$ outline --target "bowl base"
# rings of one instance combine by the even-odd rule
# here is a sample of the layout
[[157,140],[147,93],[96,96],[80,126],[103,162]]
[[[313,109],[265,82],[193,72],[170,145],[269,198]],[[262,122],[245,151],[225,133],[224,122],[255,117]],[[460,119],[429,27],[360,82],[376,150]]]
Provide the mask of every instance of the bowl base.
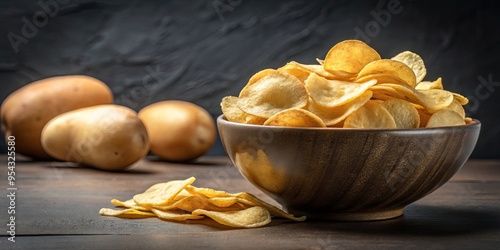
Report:
[[287,211],[292,214],[297,215],[304,215],[309,218],[320,219],[334,220],[341,221],[368,221],[383,220],[395,218],[403,215],[403,208],[398,209],[381,211],[363,212],[358,212],[348,213],[350,212],[342,213],[314,213],[306,212],[294,209],[288,208]]

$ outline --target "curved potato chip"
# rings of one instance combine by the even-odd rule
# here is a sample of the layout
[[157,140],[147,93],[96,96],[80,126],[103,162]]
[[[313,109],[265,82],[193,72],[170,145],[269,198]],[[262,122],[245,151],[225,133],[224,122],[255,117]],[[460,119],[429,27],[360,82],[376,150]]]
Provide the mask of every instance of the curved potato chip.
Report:
[[240,96],[242,92],[249,86],[253,84],[259,80],[267,75],[275,72],[277,70],[271,69],[264,69],[258,72],[253,75],[252,76],[247,83],[240,92]]
[[376,80],[372,80],[367,82],[361,83],[357,83],[335,80],[328,80],[315,74],[311,74],[305,82],[305,86],[310,98],[314,102],[318,105],[326,108],[330,108],[342,105],[360,96],[372,86],[376,84]]
[[124,201],[125,202],[116,199],[112,199],[111,202],[113,204],[120,207],[124,207],[142,211],[151,211],[151,208],[138,205],[131,199]]
[[472,118],[468,117],[464,118],[464,120],[466,124],[470,124],[474,122]]
[[453,93],[452,91],[452,94],[457,101],[462,105],[465,105],[469,103],[469,102],[468,98],[465,97],[457,93]]
[[392,116],[395,122],[398,129],[403,129],[418,128],[420,124],[420,117],[418,112],[416,108],[412,104],[407,101],[399,99],[391,98],[386,101],[382,104]]
[[[303,71],[308,72],[307,78],[312,71],[318,75],[330,80],[354,80],[356,74],[353,74],[341,71],[334,71],[330,72],[325,70],[322,65],[307,64],[303,64],[293,61],[288,63],[285,67],[288,65],[292,65],[295,67],[301,68]],[[303,77],[303,75],[300,76]]]
[[416,85],[415,89],[420,90],[436,89],[440,89],[443,90],[442,80],[440,76],[438,79],[432,82],[428,81],[424,81],[419,83]]
[[227,120],[232,122],[245,123],[245,114],[241,109],[237,107],[237,103],[238,97],[232,96],[227,96],[222,99],[222,100],[220,104],[222,112]]
[[250,205],[253,206],[261,206],[267,209],[270,213],[273,216],[290,219],[290,220],[297,221],[304,221],[306,218],[306,216],[296,217],[293,215],[285,212],[277,207],[270,204],[249,193],[243,192],[239,194],[238,195],[239,201],[244,204]]
[[308,95],[303,83],[294,76],[287,73],[281,72],[275,70],[275,71],[264,76],[254,83],[245,87],[240,94],[237,105],[240,109],[249,114],[265,118],[268,118],[277,113],[283,110],[291,108],[304,108],[307,104]]
[[377,60],[381,58],[379,54],[375,50],[365,43],[361,41],[357,40],[345,40],[334,45],[329,51],[326,56],[324,61],[323,66],[325,70],[330,72],[341,71],[349,73],[358,73],[366,65],[371,62]]
[[359,77],[353,82],[365,82],[371,80],[377,80],[377,84],[388,83],[393,83],[398,84],[405,85],[409,86],[405,81],[398,77],[390,74],[371,74],[373,75],[362,76],[364,77]]
[[[318,105],[313,102],[312,101],[308,103],[307,109],[318,116],[318,117],[322,119],[326,126],[332,126],[336,125],[340,123],[349,115],[365,104],[372,97],[373,91],[367,90],[360,96],[348,102],[336,107],[330,108],[326,108]],[[343,127],[342,123],[341,126],[339,127]]]
[[393,60],[399,61],[404,63],[408,66],[413,70],[416,77],[416,83],[420,83],[425,77],[426,73],[426,68],[423,59],[417,54],[413,52],[409,51],[404,51],[391,58]]
[[464,119],[459,114],[452,110],[448,109],[444,109],[439,111],[438,111],[431,116],[428,121],[426,127],[435,127],[454,126],[465,125],[466,123]]
[[345,119],[344,124],[344,128],[397,128],[396,124],[393,117],[391,115],[383,105],[372,101],[368,101],[367,103],[351,114]]
[[204,215],[211,218],[221,224],[233,227],[244,228],[251,228],[260,227],[266,225],[271,222],[271,216],[268,210],[262,207],[258,206],[254,206],[240,211],[230,211],[224,212],[210,211],[202,209],[197,209],[192,212],[193,215]]
[[134,195],[133,199],[136,204],[143,206],[161,206],[166,204],[169,202],[187,186],[191,184],[195,181],[195,177],[190,177],[189,179],[183,180],[170,181],[165,183],[159,183],[154,185],[149,188],[143,193]]
[[451,104],[454,99],[452,93],[445,90],[433,89],[429,89],[431,90],[416,90],[419,94],[423,102],[421,105],[425,107],[426,109],[432,113],[436,112],[447,107]]
[[289,109],[279,112],[267,119],[264,125],[273,126],[301,127],[326,127],[323,121],[319,117],[312,113],[306,110],[302,109]]
[[373,61],[366,65],[358,74],[358,78],[364,77],[369,75],[378,74],[388,74],[393,75],[401,79],[411,87],[416,87],[416,78],[415,74],[412,69],[405,64],[399,61],[388,59],[381,59],[379,60]]
[[463,107],[458,101],[459,100],[453,99],[452,103],[447,107],[445,108],[452,110],[456,112],[463,118],[465,118],[465,111]]
[[276,69],[281,72],[285,72],[296,77],[297,78],[302,82],[304,82],[307,78],[309,75],[311,71],[303,67],[298,65],[298,63],[293,62],[289,62],[284,66],[280,68]]
[[190,213],[186,213],[181,211],[175,210],[166,210],[152,209],[152,211],[158,218],[171,221],[184,221],[190,219],[203,219],[204,217],[200,215],[194,215]]
[[415,104],[421,105],[426,108],[429,112],[433,113],[446,107],[450,105],[453,100],[453,96],[450,92],[443,90],[436,89],[424,90],[417,90],[413,88],[403,85],[388,83],[386,84],[378,84],[370,88],[374,93],[374,97],[381,98],[382,100],[383,96],[388,96],[400,99],[407,100]]

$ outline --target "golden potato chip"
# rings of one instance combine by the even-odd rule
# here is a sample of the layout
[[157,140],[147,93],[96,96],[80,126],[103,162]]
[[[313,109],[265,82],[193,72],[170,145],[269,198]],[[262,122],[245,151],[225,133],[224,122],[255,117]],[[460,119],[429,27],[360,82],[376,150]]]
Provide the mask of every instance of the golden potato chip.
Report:
[[269,211],[271,215],[278,217],[289,219],[295,221],[303,221],[307,218],[305,216],[297,217],[291,214],[287,213],[280,209],[268,203],[249,193],[243,192],[238,194],[239,201],[244,204],[256,206],[260,206],[264,207]]
[[154,209],[153,207],[152,211],[158,218],[166,220],[175,221],[184,221],[190,219],[203,219],[204,217],[205,216],[198,215],[194,215],[190,213],[186,213],[182,211],[178,210],[164,210]]
[[398,84],[405,85],[409,86],[405,81],[398,77],[390,74],[370,74],[372,75],[367,75],[362,77],[358,77],[354,82],[366,82],[372,80],[377,80],[377,84],[388,83],[394,83]]
[[345,40],[334,45],[329,51],[326,56],[324,61],[323,66],[326,71],[333,72],[337,72],[358,73],[366,65],[371,62],[380,59],[380,55],[372,48],[365,43],[361,41],[357,40]]
[[468,98],[465,97],[457,93],[454,93],[452,92],[453,97],[462,105],[467,105],[469,101]]
[[382,104],[392,116],[395,122],[398,129],[403,129],[418,128],[420,124],[420,117],[418,112],[416,108],[412,104],[407,101],[399,99],[392,98],[385,101]]
[[448,109],[452,110],[456,112],[463,118],[465,118],[465,111],[463,107],[459,102],[458,100],[454,99],[453,100],[451,103],[446,109]]
[[356,76],[356,74],[346,72],[337,70],[337,71],[333,70],[329,72],[324,69],[322,65],[314,65],[302,64],[295,62],[290,62],[309,71],[309,73],[313,72],[320,76],[330,80],[343,80],[348,81],[353,80]]
[[245,123],[245,114],[242,110],[237,107],[237,103],[238,97],[232,96],[227,96],[222,99],[220,106],[221,106],[221,108],[222,112],[228,121],[241,123]]
[[275,114],[269,118],[264,123],[264,125],[273,126],[301,127],[326,127],[323,121],[319,117],[312,113],[306,110],[302,109],[289,109],[282,111]]
[[397,128],[396,124],[394,119],[384,106],[376,102],[369,101],[347,117],[344,122],[344,128]]
[[474,122],[472,118],[468,117],[464,118],[464,120],[466,124],[470,124]]
[[295,77],[285,72],[274,71],[261,78],[254,83],[245,87],[240,94],[237,105],[240,109],[249,114],[261,117],[268,118],[277,113],[283,110],[291,108],[304,108],[307,104],[308,95],[303,83]]
[[438,111],[431,116],[428,121],[426,127],[435,127],[454,126],[464,125],[466,124],[464,119],[456,112],[452,110],[448,109],[444,109],[439,111]]
[[226,225],[231,227],[244,228],[251,228],[260,227],[269,224],[271,221],[271,216],[268,210],[262,207],[258,206],[254,206],[240,211],[230,211],[224,212],[210,211],[202,209],[197,209],[192,212],[193,215],[204,215],[211,218],[221,224]]
[[[422,90],[417,90],[413,88],[402,85],[396,84],[388,83],[386,84],[378,84],[369,88],[374,92],[373,96],[377,98],[383,98],[383,95],[405,100],[407,100],[413,103],[418,104],[426,108],[429,112],[433,113],[446,107],[450,105],[453,100],[453,96],[450,92],[443,90],[436,89]],[[382,93],[382,96],[378,95]]]
[[219,197],[229,197],[233,196],[233,195],[224,191],[215,190],[210,188],[201,188],[190,185],[186,187],[185,190],[192,194],[196,195],[200,195],[204,196],[208,198]]
[[[313,102],[312,101],[308,103],[307,109],[318,116],[318,117],[322,119],[326,126],[334,126],[340,123],[349,115],[365,104],[372,97],[373,91],[367,90],[360,96],[348,102],[336,107],[330,108],[326,108],[318,105]],[[343,127],[342,123],[341,126],[339,127]]]
[[241,91],[242,92],[249,86],[250,86],[261,79],[269,74],[273,73],[277,70],[271,69],[265,69],[258,72],[253,75],[252,76],[247,83],[244,88],[240,91],[240,95],[241,95]]
[[208,198],[208,202],[211,204],[221,208],[225,208],[230,207],[236,204],[237,204],[238,200],[237,197],[232,197],[232,196],[230,197],[214,197]]
[[426,108],[419,106],[421,105],[417,105],[416,108],[418,112],[420,120],[420,124],[419,127],[426,127],[427,123],[429,119],[432,114],[425,109]]
[[425,77],[426,73],[426,68],[424,62],[421,57],[417,54],[410,51],[404,51],[395,56],[390,59],[398,61],[405,63],[408,66],[413,70],[416,77],[416,82],[418,83],[422,81]]
[[276,69],[281,72],[285,72],[296,77],[297,78],[302,82],[304,82],[307,78],[309,75],[311,71],[310,70],[299,65],[298,63],[294,62],[289,62],[284,66],[280,68]]
[[419,83],[416,85],[415,89],[420,90],[436,89],[440,89],[443,90],[442,80],[440,76],[438,79],[432,82],[428,81],[424,81]]
[[161,206],[166,204],[173,199],[178,194],[187,186],[191,184],[195,181],[195,177],[191,177],[185,180],[179,180],[156,184],[147,189],[144,193],[134,195],[133,199],[136,204],[143,206]]
[[151,211],[151,208],[138,205],[131,199],[124,201],[125,202],[116,199],[112,199],[111,202],[113,204],[120,207],[124,207],[142,211]]
[[100,215],[109,216],[111,216],[123,218],[129,218],[134,219],[152,217],[156,217],[156,215],[155,214],[151,212],[141,211],[134,209],[127,209],[121,210],[105,208],[101,208],[99,212]]
[[367,82],[361,83],[357,83],[335,80],[328,80],[313,73],[309,77],[305,82],[305,86],[310,97],[313,102],[320,106],[328,108],[339,106],[355,99],[363,94],[367,89],[376,84],[376,80],[372,80]]
[[423,106],[429,111],[432,113],[436,112],[449,106],[452,102],[454,98],[453,97],[452,93],[445,90],[434,89],[431,89],[427,90],[416,90],[419,94],[420,98],[422,99],[422,103],[418,103]]
[[316,58],[316,60],[318,63],[318,64],[322,66],[324,64],[324,60],[322,59]]
[[361,70],[358,74],[358,78],[364,77],[369,75],[378,74],[387,74],[392,75],[401,79],[411,87],[416,87],[416,78],[415,74],[412,69],[407,66],[406,64],[399,61],[388,59],[381,59],[379,60],[373,61],[368,64],[364,67]]

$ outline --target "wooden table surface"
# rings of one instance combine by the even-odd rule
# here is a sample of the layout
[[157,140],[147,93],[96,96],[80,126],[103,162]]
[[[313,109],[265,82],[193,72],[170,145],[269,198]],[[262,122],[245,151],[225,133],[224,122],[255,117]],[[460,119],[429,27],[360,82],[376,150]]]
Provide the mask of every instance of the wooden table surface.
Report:
[[10,201],[7,178],[7,156],[1,156],[0,176],[3,192],[0,198],[0,224],[3,228],[0,233],[0,249],[230,249],[361,249],[378,248],[411,249],[433,248],[500,249],[500,161],[484,160],[471,160],[446,184],[430,195],[406,207],[403,216],[395,219],[372,222],[342,222],[310,220],[299,223],[292,222],[282,219],[274,219],[267,227],[252,229],[230,229],[216,224],[207,219],[200,222],[182,223],[165,222],[156,218],[140,219],[125,219],[101,216],[97,213],[101,207],[114,207],[109,201],[113,198],[125,200],[142,191],[154,183],[193,176],[197,178],[195,186],[219,189],[231,192],[245,191],[253,193],[269,202],[274,202],[246,181],[225,157],[204,157],[192,164],[176,164],[147,159],[141,161],[125,172],[107,172],[60,162],[33,162],[16,159],[15,202],[15,242],[9,242],[6,224],[10,222],[8,213]]

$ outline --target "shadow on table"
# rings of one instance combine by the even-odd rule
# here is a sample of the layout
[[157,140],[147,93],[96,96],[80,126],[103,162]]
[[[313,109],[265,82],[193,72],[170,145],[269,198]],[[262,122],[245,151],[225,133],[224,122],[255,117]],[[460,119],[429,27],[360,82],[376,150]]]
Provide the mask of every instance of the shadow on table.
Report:
[[468,209],[438,206],[418,205],[413,205],[405,209],[405,215],[397,218],[382,221],[360,222],[334,222],[326,225],[323,223],[319,226],[312,220],[307,225],[318,229],[322,229],[336,231],[342,231],[367,234],[405,235],[430,236],[440,236],[467,235],[491,231],[496,231],[500,230],[500,212],[498,208],[490,207],[482,208],[471,206]]

